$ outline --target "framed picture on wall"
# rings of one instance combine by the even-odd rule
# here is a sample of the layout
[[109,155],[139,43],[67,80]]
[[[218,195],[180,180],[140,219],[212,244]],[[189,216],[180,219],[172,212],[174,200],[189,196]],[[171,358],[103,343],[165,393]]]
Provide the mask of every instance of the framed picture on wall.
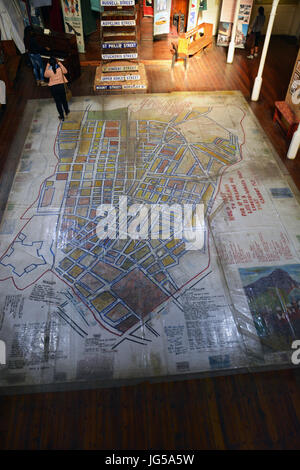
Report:
[[[290,90],[290,94],[293,95],[293,94],[299,86],[300,76],[300,72],[297,71],[297,68],[294,74],[293,79],[291,83]],[[300,61],[298,61],[297,67],[298,69],[298,65]]]

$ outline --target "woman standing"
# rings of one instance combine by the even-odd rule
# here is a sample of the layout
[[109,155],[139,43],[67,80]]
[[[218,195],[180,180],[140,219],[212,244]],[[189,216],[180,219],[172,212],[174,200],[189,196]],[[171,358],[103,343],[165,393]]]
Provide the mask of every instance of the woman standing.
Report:
[[67,73],[67,69],[54,57],[50,57],[49,61],[47,64],[45,72],[45,77],[49,79],[49,84],[53,98],[54,98],[59,115],[60,120],[64,121],[64,110],[66,117],[70,111],[67,102],[64,83],[67,83],[67,79],[63,76]]
[[257,57],[258,53],[259,38],[260,38],[262,28],[263,28],[265,21],[264,9],[263,7],[259,7],[258,11],[258,15],[257,15],[251,28],[252,32],[252,35],[254,35],[254,43],[252,47],[251,48],[250,55],[246,57],[249,59],[253,59],[253,57]]

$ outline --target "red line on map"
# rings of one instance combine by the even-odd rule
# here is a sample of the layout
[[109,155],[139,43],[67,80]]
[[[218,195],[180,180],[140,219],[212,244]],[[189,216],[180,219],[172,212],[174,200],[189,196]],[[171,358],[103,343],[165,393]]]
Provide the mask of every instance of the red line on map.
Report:
[[[228,168],[231,168],[242,161],[243,160],[242,147],[245,143],[246,137],[245,138],[245,133],[242,122],[247,114],[240,108],[237,108],[242,110],[243,115],[242,119],[240,121],[240,125],[243,133],[244,139],[242,143],[240,145],[240,151],[241,159],[236,162],[228,167],[224,167],[224,168],[221,174],[214,200],[215,201],[220,189],[222,179],[224,174]],[[210,250],[209,245],[210,231],[208,228],[208,240],[207,244],[208,248],[208,263],[206,267],[200,272],[193,277],[188,281],[181,286],[173,295],[179,292],[187,285],[192,281],[198,277],[209,268],[210,264]]]

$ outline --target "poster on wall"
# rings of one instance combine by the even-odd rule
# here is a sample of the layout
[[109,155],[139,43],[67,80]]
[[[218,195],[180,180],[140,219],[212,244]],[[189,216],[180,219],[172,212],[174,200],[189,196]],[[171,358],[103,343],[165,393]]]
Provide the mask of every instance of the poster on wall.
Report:
[[153,0],[143,0],[143,16],[153,17]]
[[199,7],[199,11],[206,11],[207,9],[207,0],[200,0]]
[[76,35],[78,50],[81,54],[85,52],[85,48],[83,31],[81,9],[81,0],[61,0],[61,4],[63,13],[65,32],[70,34],[74,34]]
[[171,4],[171,0],[156,0],[154,3],[154,30],[153,34],[154,36],[164,34],[168,34],[170,30],[170,16]]
[[[217,41],[217,45],[228,46],[230,42],[231,38],[231,34],[235,10],[236,0],[223,0],[220,18]],[[236,47],[240,48],[244,48],[247,36],[252,8],[253,0],[241,0],[238,18],[236,33],[235,43]]]
[[296,118],[300,120],[300,48],[299,50],[291,77],[285,100],[295,114]]
[[293,76],[289,92],[290,92],[291,95],[295,95],[294,94],[299,87],[300,83],[300,73],[296,71],[295,72]]
[[198,18],[199,6],[200,0],[190,0],[189,3],[188,19],[187,26],[187,31],[188,31],[196,27]]

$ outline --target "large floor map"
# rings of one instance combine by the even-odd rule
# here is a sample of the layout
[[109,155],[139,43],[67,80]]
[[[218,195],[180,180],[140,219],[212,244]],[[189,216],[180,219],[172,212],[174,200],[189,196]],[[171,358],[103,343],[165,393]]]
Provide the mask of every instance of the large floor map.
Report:
[[[189,93],[82,98],[74,100],[68,120],[58,125],[56,109],[49,100],[38,100],[0,229],[0,338],[7,343],[7,364],[0,369],[1,388],[39,385],[55,386],[86,384],[104,384],[133,379],[153,378],[251,368],[291,365],[291,343],[300,337],[300,232],[298,196],[280,169],[271,147],[239,91],[214,93]],[[204,222],[201,226],[203,243],[198,250],[191,249],[185,237],[163,236],[157,227],[166,208],[175,207],[168,221],[171,226],[183,205],[203,208]],[[121,201],[130,215],[131,207],[159,208],[158,219],[139,213],[139,230],[147,221],[148,235],[132,238],[122,226],[120,215],[115,219],[116,237],[99,238],[100,204],[120,209]],[[127,215],[124,222],[132,223],[135,217]]]

